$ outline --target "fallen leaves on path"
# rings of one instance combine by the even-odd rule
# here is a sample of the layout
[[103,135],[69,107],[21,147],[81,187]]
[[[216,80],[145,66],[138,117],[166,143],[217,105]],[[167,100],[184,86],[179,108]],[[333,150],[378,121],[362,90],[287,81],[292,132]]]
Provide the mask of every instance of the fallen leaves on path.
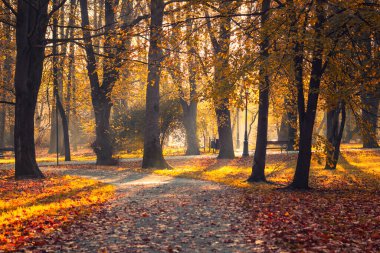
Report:
[[[93,212],[53,233],[48,233],[43,237],[46,243],[37,248],[48,251],[127,252],[321,252],[380,252],[380,187],[379,180],[380,160],[379,151],[363,153],[359,152],[345,153],[336,171],[324,171],[322,165],[314,160],[311,177],[311,183],[314,189],[309,191],[289,191],[282,187],[291,180],[294,155],[268,155],[268,179],[276,184],[258,184],[250,185],[244,182],[250,173],[251,159],[219,160],[206,158],[196,159],[179,159],[171,161],[172,170],[140,170],[140,162],[131,162],[112,167],[84,165],[63,167],[64,172],[108,180],[120,185],[116,200],[106,203],[106,208]],[[146,184],[142,181],[149,176],[140,172],[189,178],[189,179],[164,178],[161,184],[157,181]],[[190,178],[206,180],[198,181]]]
[[9,170],[0,170],[0,251],[5,250],[14,250],[26,245],[30,245],[38,247],[48,242],[42,238],[47,234],[59,228],[65,223],[69,222],[86,213],[91,212],[98,207],[113,195],[114,187],[94,180],[68,176],[60,176],[48,173],[46,179],[42,180],[31,180],[15,181],[13,172]]
[[[109,214],[99,219],[112,227],[111,223],[122,222],[122,233],[107,227],[111,236],[123,238],[124,247],[112,245],[106,249],[131,249],[135,252],[153,252],[158,251],[177,252],[182,251],[193,252],[213,249],[220,252],[230,252],[229,249],[254,249],[258,252],[266,251],[298,252],[302,251],[315,252],[380,252],[380,177],[380,160],[379,151],[367,152],[345,152],[335,172],[323,170],[323,165],[314,159],[312,165],[311,184],[315,190],[307,191],[291,191],[280,189],[291,180],[296,156],[283,154],[268,155],[267,178],[276,184],[249,184],[244,182],[251,170],[252,159],[217,160],[211,158],[170,160],[173,170],[141,170],[139,162],[126,163],[116,167],[74,166],[65,169],[83,170],[90,169],[115,175],[133,171],[153,173],[162,175],[207,180],[240,188],[235,189],[213,184],[216,188],[204,190],[200,188],[170,188],[165,191],[165,197],[154,191],[142,190],[141,198],[114,203]],[[72,231],[74,235],[80,233],[80,226]],[[125,214],[114,211],[124,207]],[[215,231],[209,227],[229,228]],[[214,239],[214,243],[207,240],[208,236]],[[107,240],[98,236],[96,241]],[[90,219],[83,226],[91,224]],[[203,245],[202,240],[208,242]]]

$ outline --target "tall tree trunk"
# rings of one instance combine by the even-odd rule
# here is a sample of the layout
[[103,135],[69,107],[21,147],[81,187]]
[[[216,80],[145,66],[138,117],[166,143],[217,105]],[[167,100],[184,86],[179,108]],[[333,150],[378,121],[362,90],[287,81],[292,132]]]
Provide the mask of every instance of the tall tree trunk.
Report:
[[228,105],[229,103],[228,98],[224,98],[217,106],[215,110],[217,119],[218,129],[220,148],[218,156],[218,159],[232,159],[235,157],[233,145],[232,131],[231,126],[231,121],[230,110],[228,109]]
[[[380,66],[379,61],[379,55],[378,40],[372,41],[371,35],[374,35],[374,37],[379,37],[371,31],[366,31],[363,35],[361,46],[365,49],[364,58],[365,56],[364,62],[369,62],[373,61],[374,65],[363,75],[363,79],[361,95],[362,109],[362,121],[363,125],[362,129],[363,141],[363,148],[379,148],[379,145],[377,141],[378,120],[379,116],[380,94],[380,84],[378,81],[375,85],[368,83],[368,77],[372,75],[368,72],[373,70],[374,69],[379,69]],[[367,4],[370,4],[374,1],[367,0],[363,1]],[[362,67],[365,67],[363,63]]]
[[[48,152],[49,154],[56,153],[61,151],[63,146],[63,130],[62,123],[61,125],[62,120],[58,111],[58,119],[56,118],[57,116],[57,111],[56,102],[52,103],[51,116],[51,120],[50,118],[51,123],[50,134],[49,148]],[[58,146],[57,143],[57,130],[58,132]],[[58,121],[58,126],[57,124]],[[54,94],[54,90],[53,93]]]
[[353,138],[355,134],[359,133],[359,126],[358,128],[357,124],[352,124],[355,123],[353,115],[351,110],[349,110],[346,112],[347,116],[346,122],[345,133],[342,142],[345,143],[350,143]]
[[295,149],[295,142],[297,131],[297,107],[296,102],[294,98],[289,98],[291,99],[286,99],[285,104],[288,109],[287,114],[287,120],[286,124],[287,128],[288,141],[287,146],[287,151],[294,151]]
[[279,128],[277,125],[277,140],[279,140],[283,141],[288,139],[288,115],[286,112],[282,114],[280,123]]
[[[5,133],[6,115],[6,104],[0,103],[0,147],[4,147],[5,145]],[[4,67],[0,66],[0,76],[4,77],[3,78],[3,85],[4,86],[0,87],[1,97],[0,95],[0,100],[5,101],[6,99],[5,91],[4,87],[6,83],[5,78],[5,71],[3,71]],[[0,154],[1,156],[1,151]]]
[[[53,19],[53,51],[52,49],[53,55],[53,75],[54,93],[56,102],[56,106],[61,119],[64,145],[65,161],[71,161],[70,146],[68,122],[64,108],[61,101],[60,94],[60,87],[62,91],[63,75],[62,77],[63,69],[62,71],[63,65],[63,59],[59,65],[58,54],[58,47],[56,41],[58,37],[58,19],[56,15]],[[58,2],[55,0],[53,6],[57,6]],[[60,11],[63,13],[63,10]]]
[[[229,107],[229,97],[232,86],[230,82],[228,74],[229,69],[230,39],[231,41],[231,18],[227,16],[227,17],[220,20],[218,39],[214,37],[210,22],[208,22],[208,26],[209,32],[213,46],[215,58],[214,75],[214,105],[217,119],[218,129],[220,148],[218,156],[218,159],[233,159],[235,156],[234,152],[231,122],[231,117]],[[231,2],[225,1],[220,2],[220,8],[222,15],[230,12],[230,8]]]
[[[97,157],[97,164],[102,165],[113,165],[118,162],[113,157],[113,152],[114,148],[110,134],[110,114],[112,106],[111,95],[113,87],[118,77],[118,69],[121,63],[117,58],[111,36],[111,32],[115,25],[116,24],[115,19],[113,2],[109,0],[104,1],[105,13],[105,28],[107,35],[104,42],[104,54],[108,56],[107,61],[103,63],[103,80],[101,86],[96,66],[97,64],[95,56],[94,48],[92,44],[91,34],[89,30],[83,30],[84,39],[87,58],[87,70],[90,81],[92,102],[94,110],[96,127],[96,139],[92,146]],[[82,26],[86,27],[89,26],[89,20],[87,0],[80,0],[81,10]]]
[[324,4],[324,0],[316,0],[316,11],[317,21],[314,27],[315,33],[315,42],[312,59],[310,80],[309,81],[309,89],[308,93],[307,106],[305,111],[305,103],[303,87],[303,46],[297,41],[295,42],[294,49],[294,65],[297,89],[298,94],[297,99],[299,118],[300,139],[299,142],[299,156],[298,154],[296,169],[293,180],[290,187],[298,189],[309,189],[309,176],[312,151],[312,138],[317,108],[319,93],[319,89],[323,72],[323,67],[322,56],[323,52],[322,35],[322,31],[325,20]]
[[[186,133],[186,140],[187,146],[186,155],[200,155],[198,138],[197,131],[197,113],[198,99],[197,94],[196,71],[195,72],[196,65],[194,57],[196,50],[191,40],[186,41],[189,53],[188,58],[188,70],[189,74],[190,96],[190,100],[188,104],[182,95],[180,99],[180,103],[182,107],[183,113],[183,121]],[[190,36],[193,31],[192,23],[190,20],[187,24],[187,34]]]
[[187,146],[186,155],[200,155],[199,146],[197,132],[196,117],[197,119],[197,107],[196,102],[191,102],[189,106],[186,101],[184,101],[181,97],[180,101],[183,112],[183,121],[186,134],[186,140]]
[[[8,101],[6,90],[10,87],[12,76],[12,63],[11,48],[7,48],[5,51],[5,58],[3,62],[2,71],[2,82],[3,86],[1,88],[1,95],[0,100],[7,101]],[[5,145],[5,134],[6,122],[7,108],[11,105],[3,104],[4,103],[0,104],[0,147],[4,147]],[[10,45],[11,43],[12,35],[10,26],[6,24],[3,24],[3,27],[7,44]]]
[[[257,134],[256,141],[256,145],[253,164],[251,176],[248,178],[248,182],[265,182],[266,180],[265,174],[266,154],[267,143],[268,125],[269,99],[270,83],[269,78],[266,67],[267,67],[267,59],[269,56],[269,40],[268,36],[266,32],[262,32],[262,41],[260,45],[260,54],[262,61],[259,72],[260,79],[259,88],[259,98],[258,121]],[[262,5],[261,28],[264,29],[267,21],[269,18],[270,0],[263,0]]]
[[240,108],[237,108],[236,113],[236,139],[237,137],[236,142],[236,149],[240,149]]
[[[78,136],[78,130],[76,110],[76,88],[75,65],[75,50],[74,43],[70,42],[69,46],[68,67],[69,71],[67,77],[67,95],[66,100],[67,110],[67,119],[72,139],[73,150],[77,152]],[[75,26],[75,20],[76,6],[77,0],[70,0],[70,9],[69,26]],[[74,29],[70,28],[68,38],[73,39],[74,37]]]
[[363,134],[363,148],[379,148],[379,145],[377,141],[378,117],[379,108],[380,102],[380,88],[378,88],[378,91],[375,90],[371,92],[365,93],[361,96],[361,100],[364,108],[362,110],[362,122],[365,124],[362,130]]
[[149,168],[153,167],[162,168],[166,168],[170,167],[164,159],[162,149],[160,143],[159,109],[160,97],[159,92],[161,65],[163,58],[163,53],[160,47],[162,35],[162,29],[164,10],[165,5],[163,0],[151,0],[150,9],[151,13],[150,34],[150,43],[148,57],[148,75],[147,82],[146,105],[145,125],[144,136],[144,150],[142,166],[144,168]]
[[37,97],[41,83],[45,46],[45,37],[48,21],[48,14],[47,12],[49,0],[40,1],[40,5],[38,11],[29,3],[23,0],[18,0],[16,32],[16,41],[17,49],[15,79],[16,102],[15,115],[14,140],[15,150],[15,175],[16,179],[34,178],[43,178],[44,176],[37,165],[35,153],[34,134],[34,114],[37,101]]
[[[333,109],[328,111],[327,116],[327,137],[329,144],[326,151],[327,151],[325,169],[335,170],[338,162],[340,151],[340,146],[342,138],[345,125],[346,117],[346,113],[345,106],[343,102],[341,102],[338,108]],[[339,122],[339,117],[340,113],[342,115],[340,125]]]

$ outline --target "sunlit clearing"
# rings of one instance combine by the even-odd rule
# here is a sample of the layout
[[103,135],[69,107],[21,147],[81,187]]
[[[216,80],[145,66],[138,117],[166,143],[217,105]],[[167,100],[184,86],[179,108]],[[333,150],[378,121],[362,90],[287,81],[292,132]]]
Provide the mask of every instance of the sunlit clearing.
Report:
[[[346,152],[341,156],[336,171],[324,170],[324,158],[321,163],[315,157],[312,161],[310,181],[312,187],[335,189],[360,188],[364,189],[375,190],[380,188],[380,157],[377,151],[371,152]],[[154,168],[151,172],[161,175],[179,177],[192,178],[212,181],[236,187],[253,187],[246,182],[251,172],[252,158],[246,159],[238,158],[234,160],[216,160],[213,158],[206,159],[191,159],[184,161],[172,162],[174,169],[155,170]],[[272,187],[284,186],[290,183],[292,179],[296,162],[296,155],[268,155],[268,159],[266,169],[267,180],[276,184]],[[260,185],[261,189],[264,186]]]
[[100,204],[111,198],[114,193],[114,187],[94,180],[68,176],[60,176],[48,175],[47,179],[41,180],[14,181],[11,171],[0,170],[0,250],[13,250],[25,243],[36,243],[31,239],[50,232],[58,227],[80,215],[91,212]]

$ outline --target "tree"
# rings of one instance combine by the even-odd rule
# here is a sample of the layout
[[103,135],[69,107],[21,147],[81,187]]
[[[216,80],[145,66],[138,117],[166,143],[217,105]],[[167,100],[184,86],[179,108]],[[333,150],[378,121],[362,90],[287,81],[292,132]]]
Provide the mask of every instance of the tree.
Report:
[[10,105],[12,106],[13,104],[6,104],[5,102],[11,100],[8,98],[9,94],[8,89],[11,84],[12,76],[12,62],[13,60],[11,55],[12,53],[12,46],[11,42],[12,36],[11,26],[7,24],[2,24],[5,39],[9,48],[5,48],[4,53],[4,59],[2,63],[1,69],[2,73],[2,86],[0,87],[1,93],[0,100],[4,102],[0,104],[0,147],[4,147],[5,143],[5,130],[7,122],[6,119],[7,109]]
[[[83,36],[85,45],[85,49],[87,57],[87,67],[88,75],[90,80],[92,101],[95,116],[96,130],[96,139],[92,146],[97,157],[97,164],[102,165],[112,165],[117,162],[113,158],[113,148],[109,132],[109,120],[112,104],[110,96],[114,82],[111,81],[116,77],[114,71],[106,68],[105,69],[102,85],[99,78],[96,59],[91,37],[91,31],[83,28]],[[106,19],[106,28],[108,32],[115,24],[111,1],[105,1],[105,10],[109,12]],[[89,27],[89,20],[87,0],[80,0],[81,9],[82,27]],[[104,42],[108,44],[107,50],[111,50],[109,45],[110,37]]]
[[[182,76],[186,73],[181,72],[181,58],[178,52],[174,52],[174,55],[169,51],[167,56],[173,56],[171,60],[175,62],[174,67],[168,69],[173,81],[176,85],[178,87],[179,99],[182,111],[182,120],[186,136],[186,155],[200,155],[197,131],[197,111],[198,104],[197,81],[197,73],[196,69],[197,65],[196,61],[197,49],[196,45],[198,37],[196,34],[197,27],[194,27],[193,21],[188,16],[186,23],[186,34],[185,32],[186,40],[186,61],[188,81],[187,83]],[[171,38],[172,44],[177,43],[181,28],[173,17],[171,21],[173,24]],[[180,49],[180,45],[172,45],[176,47]],[[188,90],[184,84],[184,83],[189,85]]]
[[219,24],[218,37],[215,36],[211,26],[211,21],[207,22],[209,34],[211,39],[214,55],[214,86],[212,92],[214,105],[217,118],[218,129],[220,148],[218,156],[219,159],[232,159],[235,157],[233,143],[231,124],[231,114],[229,108],[229,97],[234,87],[230,82],[228,74],[229,66],[229,57],[231,33],[231,12],[233,9],[233,3],[226,1],[221,1],[219,4],[219,9],[222,16],[225,16],[219,20]]
[[[362,41],[358,41],[363,45],[364,51],[364,59],[360,62],[363,68],[372,67],[363,75],[362,84],[361,96],[362,110],[362,117],[361,119],[364,126],[362,127],[363,141],[363,148],[379,148],[379,145],[377,141],[377,136],[378,120],[379,116],[378,114],[380,106],[380,85],[378,81],[373,82],[371,79],[371,74],[369,73],[373,68],[378,70],[379,66],[378,59],[375,58],[379,56],[378,49],[376,50],[377,45],[378,41],[372,41],[370,32],[364,32],[363,36]],[[377,54],[372,52],[377,52]]]
[[323,73],[323,44],[322,40],[323,32],[323,27],[325,23],[325,4],[323,0],[317,0],[315,5],[316,16],[317,20],[313,28],[315,33],[314,38],[314,45],[312,53],[312,58],[310,78],[308,88],[307,104],[305,107],[305,99],[303,83],[303,75],[304,49],[303,42],[298,41],[296,38],[297,31],[294,4],[292,0],[287,0],[291,7],[292,14],[292,19],[291,21],[293,25],[291,32],[294,39],[293,44],[293,58],[295,82],[297,89],[297,99],[299,123],[300,134],[299,145],[299,156],[298,154],[296,169],[291,187],[299,189],[307,189],[309,186],[309,175],[311,159],[312,137],[317,108],[321,80]]
[[166,161],[165,161],[160,143],[159,111],[160,101],[160,82],[161,64],[163,60],[163,52],[161,47],[162,35],[163,37],[162,28],[165,4],[163,0],[151,0],[150,8],[151,20],[149,28],[150,34],[149,41],[150,43],[148,57],[148,72],[146,94],[146,110],[145,119],[144,142],[144,150],[142,166],[144,168],[149,168],[153,167],[162,168],[168,168],[170,167]]
[[37,97],[41,83],[43,62],[45,57],[45,37],[49,19],[58,8],[59,4],[48,13],[49,0],[38,0],[38,5],[34,6],[24,0],[17,0],[17,12],[10,6],[11,10],[16,16],[16,44],[17,52],[16,59],[15,82],[16,99],[15,114],[14,141],[15,149],[15,175],[16,179],[35,178],[43,178],[44,176],[37,165],[35,152],[34,137],[34,114],[37,101]]
[[269,17],[270,3],[272,2],[269,0],[263,0],[262,5],[261,29],[263,29],[262,36],[262,40],[260,44],[260,57],[262,58],[262,62],[260,66],[259,73],[260,82],[259,85],[259,100],[258,121],[257,134],[256,145],[253,164],[251,176],[248,178],[248,182],[261,182],[266,181],[265,173],[266,153],[267,144],[268,126],[269,98],[270,83],[269,78],[268,70],[266,68],[268,64],[267,59],[269,55],[269,36],[264,30]]
[[[340,146],[343,135],[345,125],[346,117],[346,109],[345,103],[341,101],[335,108],[331,109],[327,112],[327,134],[328,144],[327,149],[326,162],[325,169],[333,170],[336,169],[339,157],[340,151]],[[339,116],[341,113],[341,119],[339,122]]]
[[[112,165],[118,162],[113,157],[113,152],[114,148],[110,134],[110,116],[112,105],[111,94],[114,86],[119,76],[119,69],[124,61],[120,56],[121,52],[124,47],[122,46],[126,41],[128,37],[120,36],[116,31],[116,24],[115,3],[111,0],[104,1],[105,24],[104,28],[105,32],[104,44],[103,46],[104,50],[103,54],[104,58],[103,67],[102,71],[103,75],[102,82],[100,80],[97,67],[98,63],[95,56],[97,55],[93,47],[91,32],[89,29],[82,29],[83,33],[84,45],[87,57],[87,70],[90,81],[92,102],[95,115],[96,133],[96,139],[92,146],[97,157],[97,164],[106,165]],[[82,27],[89,28],[89,20],[87,0],[80,0],[81,7]],[[122,25],[122,29],[126,30],[137,24],[143,18],[139,17],[130,22],[126,16],[127,22]],[[114,40],[113,36],[117,37]]]
[[[58,57],[57,35],[58,25],[58,17],[55,15],[53,18],[53,76],[53,80],[54,94],[56,103],[57,111],[59,113],[62,124],[63,137],[64,141],[64,145],[65,161],[71,161],[70,145],[69,130],[68,120],[60,97],[59,90],[59,82],[63,83],[62,76],[63,61],[59,62]],[[55,1],[53,7],[58,8],[57,3],[59,2]],[[57,139],[57,145],[59,142],[57,137]],[[58,138],[59,137],[57,132],[56,134]],[[58,115],[55,116],[58,117]]]

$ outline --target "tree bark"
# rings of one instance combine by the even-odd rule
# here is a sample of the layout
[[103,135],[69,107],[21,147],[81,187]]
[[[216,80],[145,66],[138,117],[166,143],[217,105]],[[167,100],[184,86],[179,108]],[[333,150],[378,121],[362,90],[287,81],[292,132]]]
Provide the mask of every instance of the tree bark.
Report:
[[[66,99],[67,109],[66,108],[67,114],[67,119],[71,135],[73,150],[77,152],[78,138],[78,130],[76,108],[76,88],[75,65],[75,50],[74,43],[70,42],[69,46],[68,65],[69,70],[67,76],[67,95]],[[75,17],[77,0],[70,0],[70,9],[69,26],[75,26]],[[74,29],[69,27],[69,33],[68,38],[73,40],[74,36]]]
[[163,53],[160,47],[162,35],[162,29],[164,10],[165,5],[163,0],[151,0],[150,9],[151,13],[150,34],[150,43],[148,57],[148,74],[147,83],[145,124],[144,137],[144,150],[142,166],[144,168],[150,168],[154,167],[161,168],[168,168],[170,167],[164,159],[162,149],[160,143],[159,109],[160,99],[159,89],[160,81],[161,65],[163,58]]
[[297,107],[295,99],[291,98],[292,99],[286,99],[285,104],[288,108],[287,117],[286,127],[287,125],[287,134],[288,138],[287,139],[288,141],[286,150],[289,151],[294,151],[295,149],[295,142],[297,131],[297,127],[296,129],[297,123]]
[[[196,73],[195,69],[196,65],[194,57],[196,50],[190,39],[186,41],[189,53],[188,58],[188,70],[189,74],[190,94],[190,100],[188,104],[182,96],[180,98],[180,102],[183,112],[183,121],[186,133],[186,140],[187,146],[186,155],[200,155],[198,138],[197,131],[197,111],[198,101],[197,92]],[[190,20],[187,25],[187,34],[190,36],[193,31],[192,23]]]
[[364,107],[362,110],[362,122],[365,124],[362,130],[363,134],[363,148],[379,148],[379,145],[377,141],[378,117],[379,106],[380,104],[380,88],[378,88],[379,91],[373,91],[373,93],[366,93],[361,96],[362,103]]
[[[7,105],[3,103],[0,103],[0,147],[4,147],[5,143],[5,133],[6,115],[6,111]],[[2,73],[4,72],[3,69],[5,68],[1,68],[0,71],[0,76],[3,75],[3,86],[5,86],[6,82],[5,79],[5,74]],[[0,100],[4,101],[6,100],[5,91],[6,90],[1,90],[2,93],[0,97]],[[5,87],[0,87],[0,89],[4,89]],[[1,155],[1,151],[0,153]]]
[[190,102],[189,106],[186,101],[184,101],[181,97],[180,101],[183,112],[183,122],[186,134],[186,142],[187,144],[186,155],[200,155],[198,139],[197,132],[196,117],[197,119],[197,102]]
[[[97,64],[90,31],[83,29],[83,33],[87,58],[87,69],[91,87],[91,94],[95,117],[96,129],[96,139],[92,146],[97,158],[97,164],[102,165],[113,165],[117,163],[117,160],[113,158],[113,149],[112,140],[110,134],[110,114],[112,106],[111,95],[112,90],[115,83],[118,78],[118,67],[121,63],[121,61],[116,59],[116,55],[110,33],[114,29],[115,21],[113,1],[108,0],[104,2],[105,8],[105,20],[106,22],[105,29],[108,35],[105,39],[104,44],[104,54],[108,56],[108,61],[103,63],[103,78],[102,85],[100,85],[99,77],[97,71]],[[81,10],[82,24],[83,28],[89,26],[89,21],[87,0],[80,0]]]
[[224,98],[217,106],[215,111],[216,111],[219,138],[220,148],[219,153],[217,158],[220,159],[231,159],[235,158],[235,156],[233,146],[233,142],[231,125],[231,121],[230,110],[228,109],[228,105],[229,103],[228,98]]
[[[53,58],[53,75],[54,93],[56,102],[56,106],[58,110],[60,116],[62,127],[64,146],[65,161],[71,161],[70,144],[69,133],[68,122],[64,108],[61,101],[59,89],[60,85],[59,86],[60,81],[62,87],[62,75],[63,59],[59,65],[58,56],[58,49],[56,39],[57,41],[58,20],[56,16],[53,19]],[[57,0],[54,1],[54,6],[57,6]]]
[[[270,82],[269,77],[266,70],[267,60],[269,56],[269,39],[267,34],[264,31],[262,34],[262,41],[260,45],[260,54],[262,61],[259,72],[260,79],[259,88],[259,98],[258,121],[257,134],[256,141],[256,145],[253,164],[251,176],[248,178],[248,182],[265,182],[266,180],[265,174],[266,154],[267,143],[268,125],[269,100]],[[269,18],[270,0],[264,0],[262,4],[261,28],[265,30],[265,24]]]
[[[231,17],[227,17],[220,20],[219,31],[219,38],[217,39],[213,34],[210,22],[208,22],[208,28],[213,46],[215,58],[214,75],[214,104],[217,120],[220,148],[219,150],[218,159],[231,159],[235,158],[231,124],[231,117],[229,107],[229,97],[232,87],[230,83],[228,75],[229,65],[230,41],[231,37]],[[229,13],[231,2],[226,1],[222,1],[220,5],[221,13]]]
[[[58,120],[56,119],[57,115],[57,109],[56,104],[53,100],[52,103],[51,116],[50,123],[51,121],[50,134],[49,148],[48,153],[51,154],[56,153],[61,151],[63,146],[63,128],[61,123],[62,121],[60,114],[58,112]],[[57,143],[57,130],[58,132],[58,146]],[[58,125],[57,127],[57,123],[58,121]]]
[[[1,101],[8,101],[10,100],[7,96],[6,90],[11,87],[12,73],[12,59],[11,52],[12,54],[11,48],[5,48],[5,55],[3,63],[2,72],[2,80],[3,85],[1,93]],[[7,121],[6,119],[9,104],[1,103],[0,106],[0,147],[4,147],[6,143],[5,142],[5,133]],[[10,26],[6,24],[3,24],[4,34],[7,44],[11,45],[12,34]],[[10,13],[10,11],[7,12]]]
[[[375,85],[366,83],[371,75],[370,73],[363,73],[363,79],[361,95],[362,109],[362,122],[363,126],[361,130],[362,130],[363,140],[363,148],[380,148],[377,139],[378,121],[379,115],[378,115],[380,103],[380,84],[378,81]],[[367,71],[373,71],[373,69],[379,69],[380,65],[379,60],[378,40],[372,41],[371,36],[378,37],[378,34],[372,34],[371,35],[372,31],[367,31],[361,36],[363,36],[361,44],[365,51],[364,54],[364,62],[369,62],[373,61],[374,65]],[[369,0],[365,0],[365,3],[369,4],[373,2]],[[361,63],[363,67],[365,63]]]
[[358,133],[359,133],[359,128],[357,124],[358,123],[354,124],[355,115],[353,118],[353,114],[351,110],[349,110],[346,112],[347,116],[346,122],[345,133],[342,142],[345,143],[350,143],[354,136],[355,135]]
[[40,1],[40,6],[37,12],[28,2],[22,0],[18,0],[16,32],[16,41],[17,49],[15,79],[16,102],[15,115],[14,140],[15,150],[15,175],[16,179],[36,178],[43,178],[44,176],[37,165],[35,153],[34,134],[34,114],[37,101],[37,97],[41,83],[45,46],[44,41],[49,18],[47,12],[49,0]]
[[[329,144],[326,151],[326,160],[325,169],[331,170],[335,170],[338,162],[340,151],[340,146],[344,130],[346,118],[346,113],[345,106],[343,102],[341,102],[338,108],[333,109],[328,111],[327,116],[327,137]],[[342,115],[340,125],[339,124],[339,117],[340,113]]]
[[297,160],[296,170],[294,176],[293,181],[290,186],[291,188],[302,189],[309,189],[309,176],[312,150],[312,138],[317,108],[319,93],[319,89],[323,72],[323,61],[322,63],[323,45],[321,40],[322,36],[322,31],[325,20],[325,15],[324,11],[323,0],[316,0],[316,11],[317,21],[314,27],[315,33],[315,42],[312,59],[310,80],[309,81],[309,87],[306,111],[305,110],[305,103],[303,87],[303,46],[297,41],[295,42],[294,49],[294,66],[297,90],[297,99],[299,119],[300,138],[299,143],[299,154]]

